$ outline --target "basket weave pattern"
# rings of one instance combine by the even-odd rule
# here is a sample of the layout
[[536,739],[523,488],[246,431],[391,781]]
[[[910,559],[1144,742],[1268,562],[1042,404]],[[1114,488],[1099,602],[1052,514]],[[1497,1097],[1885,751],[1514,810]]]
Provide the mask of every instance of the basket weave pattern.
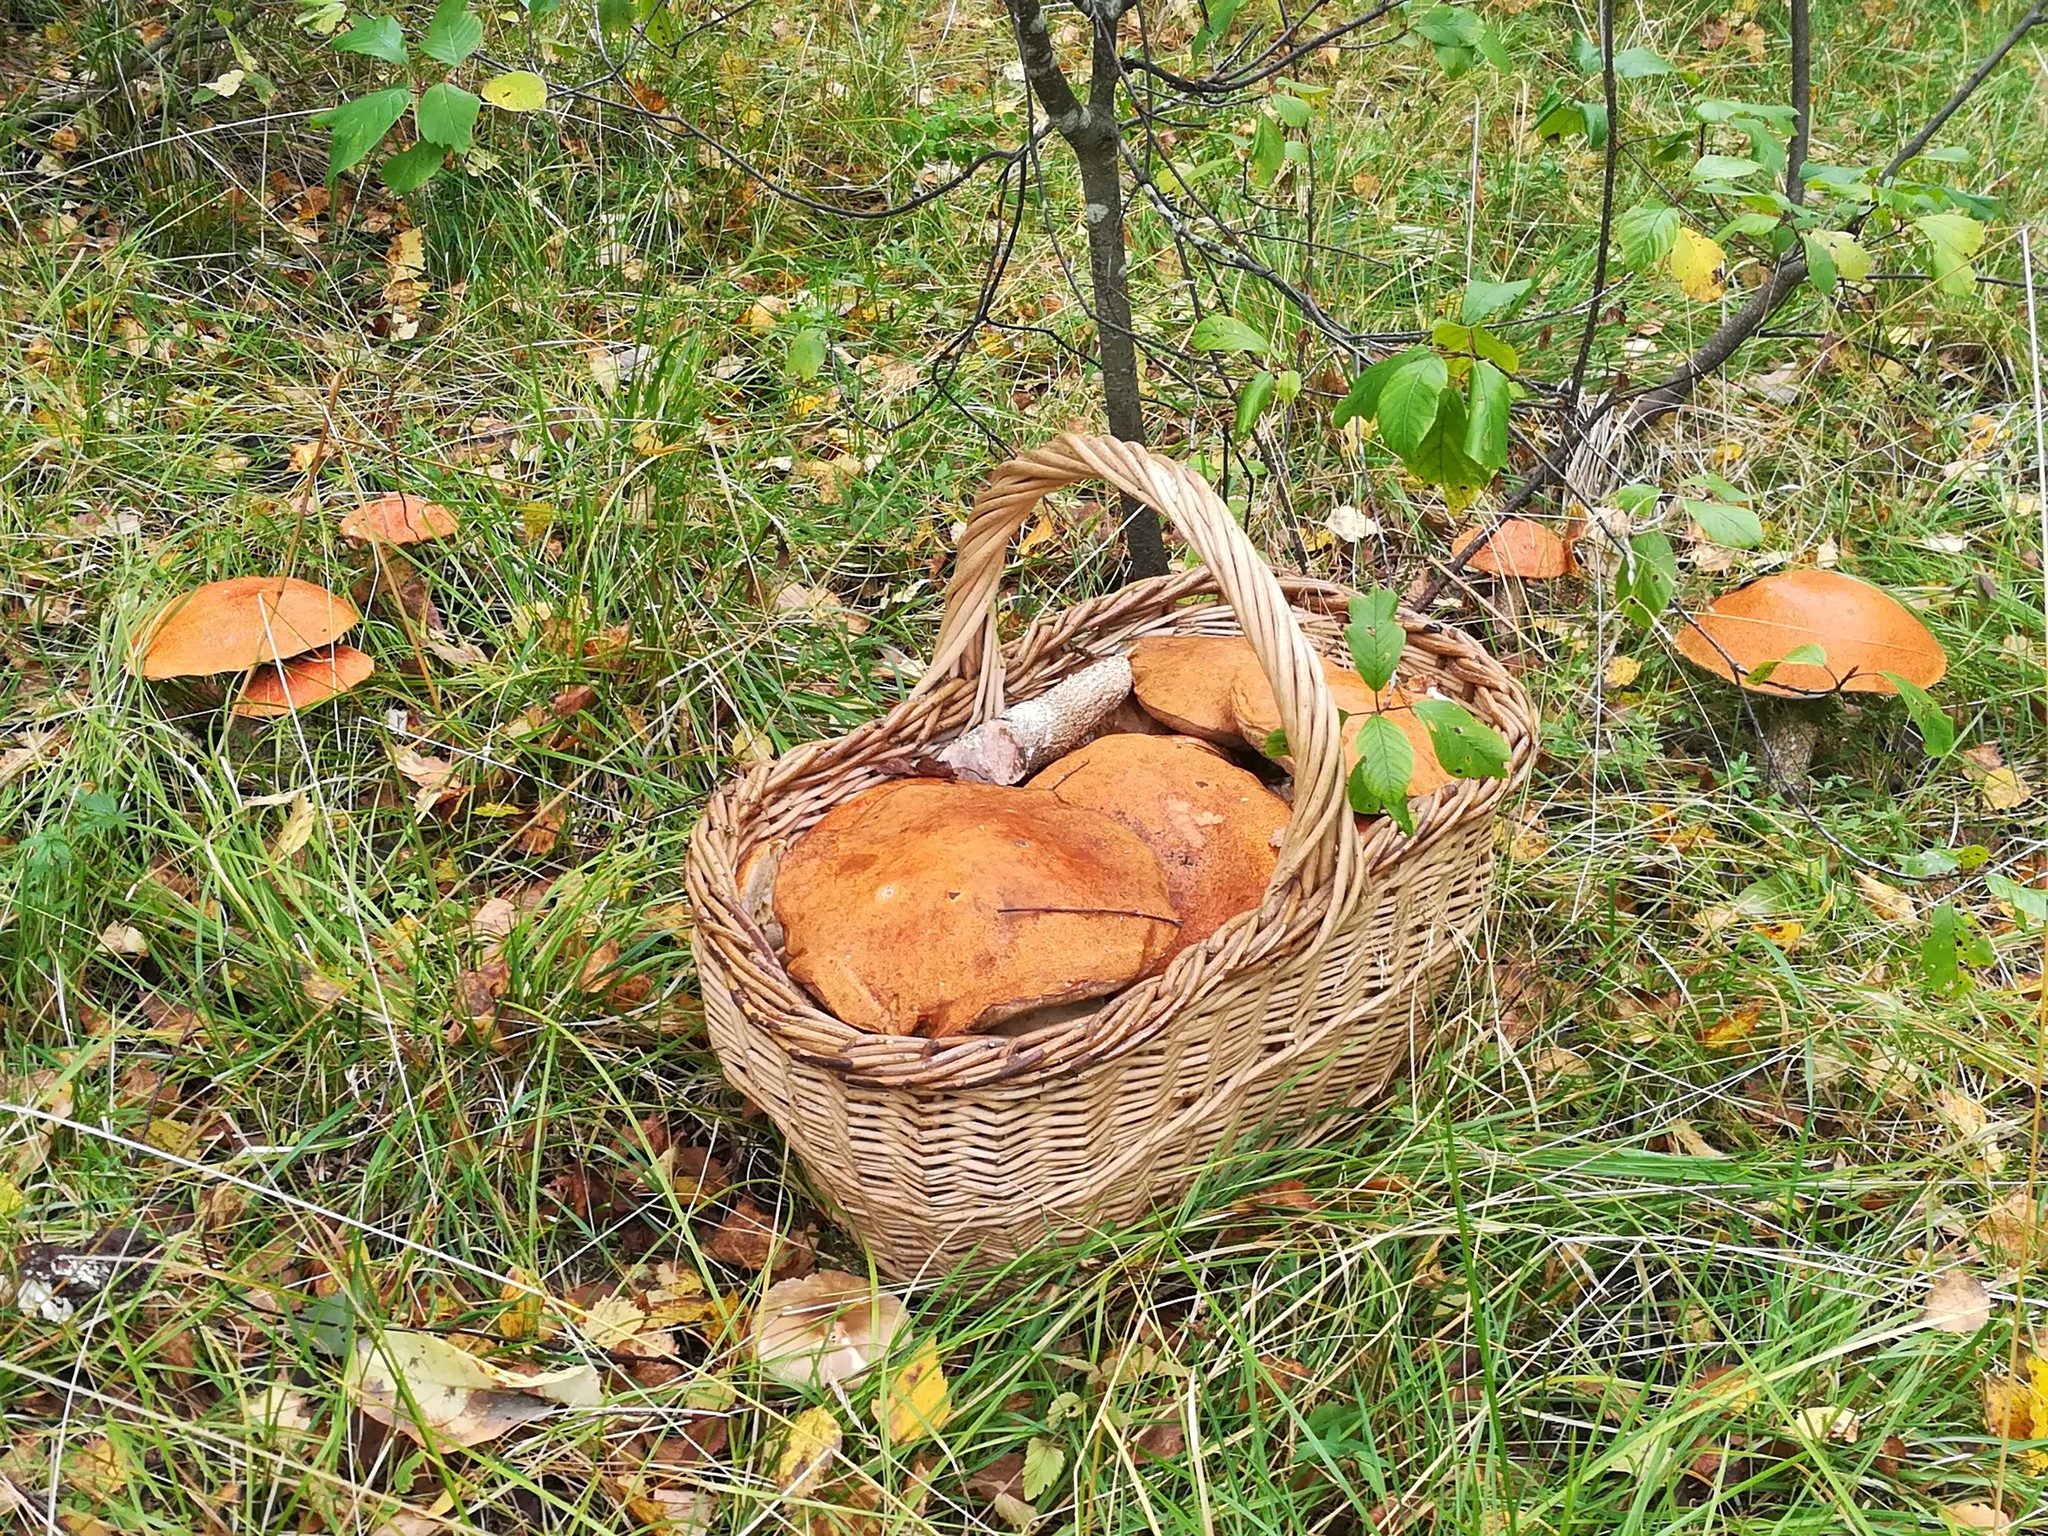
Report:
[[[1360,831],[1345,804],[1340,724],[1316,656],[1342,657],[1341,626],[1349,593],[1330,583],[1274,576],[1206,482],[1185,467],[1112,439],[1066,436],[1001,468],[978,499],[962,545],[931,667],[902,705],[848,735],[800,747],[719,790],[693,836],[687,873],[709,1034],[728,1078],[767,1112],[797,1150],[813,1183],[889,1274],[904,1278],[975,1256],[988,1261],[1137,1215],[1176,1189],[1222,1144],[1270,1124],[1303,1141],[1331,1128],[1323,1111],[1369,1102],[1432,1041],[1428,1002],[1480,920],[1491,875],[1493,814],[1502,799],[1528,777],[1537,727],[1526,693],[1470,639],[1409,617],[1403,675],[1462,702],[1506,737],[1512,754],[1508,780],[1457,781],[1418,803],[1412,839],[1379,818]],[[739,894],[739,870],[754,848],[799,835],[835,805],[888,778],[963,729],[1150,635],[1244,633],[1273,684],[1296,773],[1293,813],[1266,901],[1093,1011],[1009,1033],[932,1039],[864,1034],[824,1012],[792,978]],[[1008,541],[1047,492],[1098,477],[1159,509],[1198,550],[1204,568],[1135,584],[1038,622],[1008,646],[998,647],[993,616]]]

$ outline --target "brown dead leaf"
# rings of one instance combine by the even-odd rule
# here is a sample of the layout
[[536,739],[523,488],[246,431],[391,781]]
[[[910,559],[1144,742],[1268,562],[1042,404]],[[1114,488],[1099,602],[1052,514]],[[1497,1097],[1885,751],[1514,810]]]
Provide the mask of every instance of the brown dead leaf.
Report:
[[539,807],[512,835],[509,841],[513,851],[529,857],[544,857],[553,853],[560,842],[564,827],[564,820],[558,807],[552,804]]
[[704,1241],[704,1252],[722,1262],[755,1272],[768,1269],[772,1262],[774,1278],[788,1278],[808,1274],[815,1265],[815,1252],[800,1234],[784,1234],[776,1227],[773,1215],[743,1193]]
[[1955,1334],[1974,1334],[1989,1321],[1991,1299],[1983,1283],[1963,1269],[1950,1269],[1937,1276],[1932,1284],[1922,1316],[1923,1325],[1935,1330]]
[[1997,1506],[1979,1501],[1966,1501],[1941,1505],[1941,1512],[1954,1528],[1963,1530],[2005,1533],[2012,1528],[2012,1519]]
[[467,786],[458,779],[456,765],[448,759],[424,755],[410,746],[399,749],[392,754],[394,767],[416,788],[413,800],[417,817],[424,820],[442,806],[460,799],[467,791]]
[[1863,871],[1859,870],[1854,873],[1855,883],[1865,902],[1874,914],[1887,923],[1908,926],[1916,922],[1918,914],[1913,900],[1904,892]]
[[1727,1049],[1745,1042],[1754,1034],[1764,1012],[1764,1005],[1759,1002],[1747,1004],[1714,1023],[1701,1036],[1702,1044],[1711,1049]]
[[1999,745],[1993,741],[1959,750],[1956,757],[1965,774],[1977,785],[1980,797],[1988,810],[2001,811],[2014,809],[2032,799],[2033,789],[2015,767],[2005,763]]
[[2005,1268],[2022,1268],[2034,1262],[2043,1248],[2041,1212],[2036,1202],[2024,1190],[2015,1190],[1990,1208],[1973,1233],[1977,1242],[1994,1262]]

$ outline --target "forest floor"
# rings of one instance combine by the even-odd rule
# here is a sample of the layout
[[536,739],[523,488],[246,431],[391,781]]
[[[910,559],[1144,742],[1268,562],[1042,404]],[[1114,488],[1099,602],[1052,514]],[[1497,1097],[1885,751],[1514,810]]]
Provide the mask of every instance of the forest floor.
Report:
[[[1672,491],[1717,475],[1760,512],[1763,549],[1689,551],[1681,607],[1777,564],[1836,564],[1908,600],[1952,659],[1939,693],[1974,756],[1927,760],[1894,700],[1840,711],[1804,798],[1767,787],[1734,697],[1622,622],[1598,580],[1530,586],[1510,624],[1456,587],[1442,612],[1507,657],[1544,709],[1543,757],[1501,826],[1498,900],[1441,1009],[1446,1041],[1385,1104],[1316,1146],[1231,1149],[1181,1204],[1085,1246],[898,1288],[948,1383],[944,1423],[907,1446],[878,1432],[872,1382],[806,1398],[765,1382],[743,1348],[747,1312],[778,1268],[866,1269],[770,1126],[724,1085],[704,1035],[680,871],[697,808],[737,768],[885,709],[929,652],[955,521],[1004,452],[1101,419],[1070,269],[1084,247],[1068,159],[1055,140],[989,320],[958,354],[1000,225],[991,177],[897,220],[858,225],[763,193],[727,156],[592,101],[479,126],[479,153],[410,197],[324,181],[325,137],[304,115],[377,79],[273,6],[164,61],[178,88],[94,92],[169,17],[116,5],[13,7],[0,149],[0,1274],[0,1521],[75,1532],[846,1530],[1501,1532],[2001,1530],[2034,1512],[2048,1472],[2048,1363],[2038,1363],[2041,932],[1996,884],[2041,876],[2048,765],[2041,557],[2018,226],[2048,205],[2048,31],[2027,42],[1936,140],[1958,177],[1998,202],[1975,294],[1935,293],[1901,245],[1857,295],[1801,301],[1642,445],[1632,476]],[[1475,274],[1540,280],[1516,343],[1544,379],[1568,375],[1597,238],[1601,155],[1536,138],[1533,114],[1582,17],[1542,1],[1488,5],[1518,67],[1445,82],[1413,42],[1311,58],[1312,159],[1260,227],[1316,210],[1322,247],[1253,242],[1360,331],[1417,331]],[[634,76],[642,101],[712,125],[751,163],[831,201],[878,179],[900,198],[1022,131],[1001,8],[848,6],[740,8]],[[125,642],[154,603],[207,578],[285,572],[347,592],[369,567],[337,534],[342,511],[390,489],[432,496],[461,521],[356,633],[378,672],[336,703],[262,728],[122,669]],[[1205,465],[1277,565],[1397,587],[1446,553],[1452,519],[1312,390],[1267,423],[1264,466],[1223,455],[1230,410],[1154,374],[1156,446]],[[1826,3],[1816,7],[1816,140],[1834,164],[1882,159],[2011,24],[2011,5]],[[355,1341],[386,1329],[436,1334],[494,1362],[597,1363],[603,1399],[462,1449],[425,1449],[350,1410]],[[1620,30],[1729,97],[1785,99],[1783,16],[1719,1],[1624,13]],[[1670,367],[1756,282],[1752,259],[1718,305],[1630,276],[1597,328],[1594,375]],[[1099,589],[1108,568],[1100,506],[1070,497],[1027,530],[1006,623]],[[1182,338],[1190,280],[1148,213],[1132,224],[1141,330]],[[1345,365],[1246,280],[1204,300],[1273,326],[1306,376]],[[1221,198],[1243,198],[1240,123],[1184,134]],[[564,79],[600,74],[566,13],[544,57]],[[1682,132],[1671,79],[1643,79],[1631,111]],[[1668,173],[1625,157],[1625,203]],[[491,13],[491,47],[519,53],[520,23]],[[531,1288],[586,1319],[563,1330]]]

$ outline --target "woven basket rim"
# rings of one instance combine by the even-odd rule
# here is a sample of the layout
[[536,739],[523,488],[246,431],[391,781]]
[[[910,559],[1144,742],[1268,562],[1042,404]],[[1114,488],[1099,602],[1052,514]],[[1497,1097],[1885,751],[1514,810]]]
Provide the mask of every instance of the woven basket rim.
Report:
[[[831,1016],[797,982],[744,906],[739,868],[760,838],[748,836],[791,793],[831,784],[807,824],[837,802],[890,776],[874,765],[926,752],[958,732],[970,713],[971,683],[953,680],[898,704],[878,719],[838,736],[802,745],[718,788],[693,832],[686,872],[698,943],[717,944],[721,968],[745,1009],[791,1057],[833,1071],[851,1088],[938,1093],[1063,1078],[1140,1045],[1213,987],[1253,966],[1284,962],[1330,920],[1330,890],[1292,891],[1230,921],[1204,944],[1187,950],[1160,976],[1141,979],[1082,1015],[1010,1034],[924,1037],[871,1034]],[[1428,854],[1446,832],[1487,817],[1529,778],[1537,748],[1537,716],[1524,688],[1471,636],[1403,610],[1416,672],[1458,687],[1477,712],[1508,739],[1512,757],[1505,779],[1458,780],[1416,803],[1416,834],[1403,838],[1386,817],[1375,817],[1362,834],[1345,814],[1341,835],[1363,838],[1359,866],[1369,877]],[[1227,603],[1191,601],[1221,595],[1215,575],[1198,566],[1180,575],[1152,578],[1039,618],[1001,650],[1015,700],[1036,695],[1074,669],[1135,643],[1116,636],[1135,627],[1161,633],[1233,633],[1239,628]],[[1281,574],[1279,580],[1291,612],[1311,633],[1329,636],[1353,591],[1333,581]]]

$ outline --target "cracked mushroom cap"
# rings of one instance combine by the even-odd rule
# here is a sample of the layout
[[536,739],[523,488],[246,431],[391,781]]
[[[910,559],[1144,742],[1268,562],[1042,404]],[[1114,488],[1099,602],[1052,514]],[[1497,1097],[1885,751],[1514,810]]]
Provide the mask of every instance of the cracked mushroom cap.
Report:
[[351,542],[404,546],[449,538],[457,531],[458,521],[451,509],[410,493],[392,493],[359,505],[344,516],[339,531]]
[[1251,774],[1224,759],[1212,746],[1186,736],[1117,734],[1101,736],[1043,769],[1026,787],[1050,790],[1065,802],[1107,814],[1144,840],[1164,869],[1169,897],[1183,924],[1167,958],[1204,941],[1229,919],[1258,905],[1274,872],[1280,835],[1289,818],[1289,807]]
[[[1573,573],[1574,563],[1570,544],[1542,523],[1522,518],[1509,518],[1475,551],[1465,567],[1469,570],[1530,580],[1549,580]],[[1453,557],[1460,555],[1486,532],[1483,526],[1473,526],[1462,532],[1454,543]]]
[[856,1380],[887,1354],[892,1342],[909,1324],[909,1313],[898,1297],[873,1289],[867,1280],[843,1271],[821,1270],[805,1277],[775,1283],[764,1295],[755,1313],[754,1350],[765,1375],[786,1386],[803,1391],[835,1386]]
[[[1411,796],[1426,795],[1450,782],[1450,777],[1441,767],[1426,727],[1411,707],[1415,694],[1394,683],[1383,696],[1370,688],[1356,671],[1321,657],[1325,680],[1338,710],[1346,716],[1342,732],[1347,766],[1356,759],[1352,749],[1364,715],[1385,711],[1410,742],[1415,759],[1411,782]],[[1232,700],[1242,740],[1261,752],[1280,723],[1278,705],[1270,685],[1261,674],[1241,680]]]
[[1148,714],[1174,731],[1219,744],[1236,745],[1240,737],[1231,702],[1233,689],[1241,677],[1264,678],[1250,644],[1241,636],[1185,635],[1150,637],[1140,641],[1129,654],[1135,697]]
[[315,705],[352,690],[374,673],[374,664],[367,654],[343,642],[276,664],[262,666],[255,671],[230,709],[234,715],[245,718],[272,718]]
[[788,970],[842,1021],[869,1032],[944,1037],[988,1026],[1037,1007],[1100,997],[1160,968],[1180,927],[1159,861],[1140,838],[1104,814],[1067,804],[1046,790],[910,778],[877,785],[832,810],[787,851],[776,878],[774,911],[784,930]]
[[361,620],[358,610],[345,599],[311,583],[285,576],[249,576],[206,584],[167,602],[140,624],[127,652],[126,665],[131,674],[150,680],[246,671],[259,665],[284,660],[332,643]]
[[[1893,672],[1926,689],[1944,676],[1948,661],[1940,644],[1912,612],[1877,586],[1838,572],[1804,569],[1769,574],[1721,595],[1675,633],[1680,655],[1703,669],[1758,693],[1798,697],[1841,691],[1896,694],[1899,689],[1881,673]],[[1825,662],[1780,664],[1764,681],[1751,681],[1748,674],[1807,645],[1819,647]]]

